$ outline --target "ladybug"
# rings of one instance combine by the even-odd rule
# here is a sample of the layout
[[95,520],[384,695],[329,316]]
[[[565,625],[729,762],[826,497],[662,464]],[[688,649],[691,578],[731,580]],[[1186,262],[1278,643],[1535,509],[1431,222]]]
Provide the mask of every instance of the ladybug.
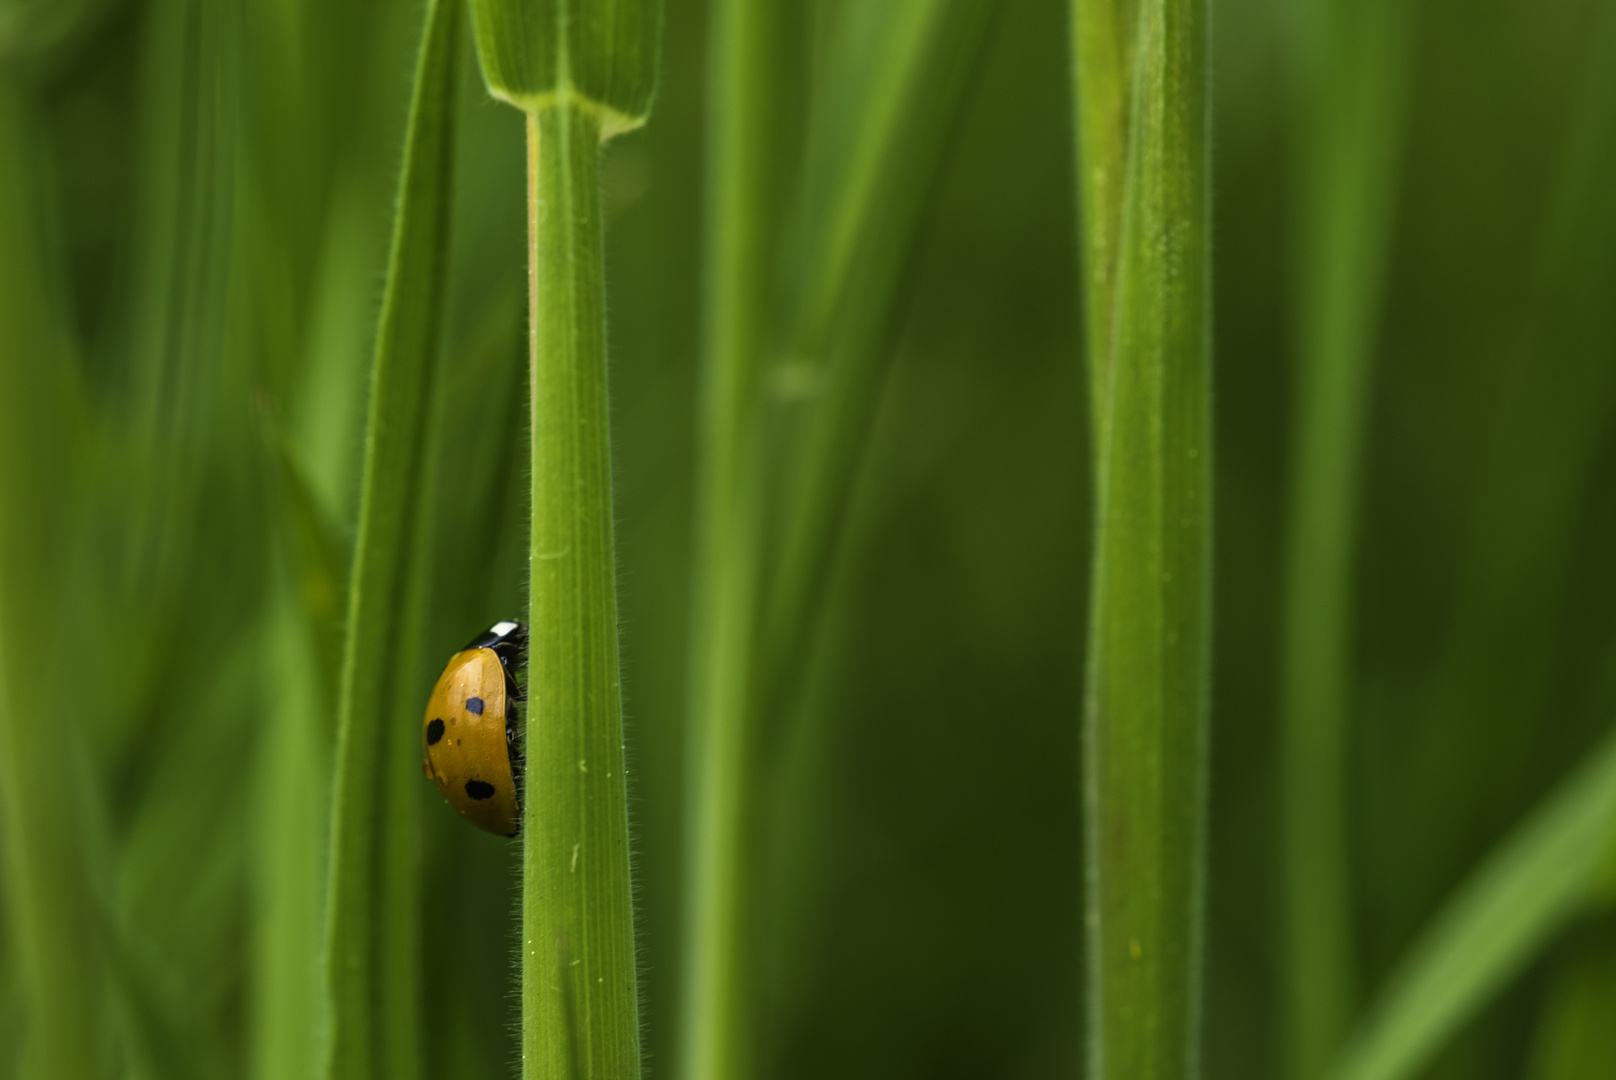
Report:
[[423,720],[423,772],[462,816],[489,832],[513,838],[519,831],[523,759],[517,747],[518,703],[524,700],[513,673],[525,662],[527,639],[525,626],[513,621],[501,621],[473,639],[450,659],[429,698]]

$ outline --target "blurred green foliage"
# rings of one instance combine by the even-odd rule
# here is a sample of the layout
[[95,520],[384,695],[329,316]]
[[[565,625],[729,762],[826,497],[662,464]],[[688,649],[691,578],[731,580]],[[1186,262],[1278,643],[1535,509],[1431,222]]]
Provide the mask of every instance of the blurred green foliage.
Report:
[[[308,1077],[321,1026],[319,955],[343,606],[356,515],[366,390],[422,5],[359,0],[0,1],[0,680],[0,1076]],[[1091,501],[1066,22],[1062,0],[1000,0],[903,282],[889,360],[792,708],[819,721],[790,725],[766,806],[770,933],[757,959],[759,1075],[946,1078],[1072,1076],[1082,1061],[1078,737]],[[1615,16],[1606,0],[1421,0],[1415,7],[1362,443],[1345,775],[1350,920],[1361,1015],[1463,880],[1584,759],[1616,715],[1616,200]],[[1280,1075],[1278,678],[1295,362],[1294,106],[1284,0],[1226,0],[1213,8],[1216,561],[1205,1074],[1229,1078]],[[603,166],[621,616],[648,1072],[671,1073],[678,1052],[687,679],[707,37],[700,0],[668,0],[655,120],[609,147]],[[522,117],[489,98],[462,62],[448,305],[438,370],[427,657],[391,674],[426,695],[440,656],[526,602]],[[467,827],[419,781],[423,1074],[434,1078],[508,1076],[516,1066],[517,847]],[[1612,1073],[1613,917],[1588,904],[1445,1042],[1422,1076],[1578,1080]],[[805,109],[835,24],[862,0],[804,0]],[[395,717],[414,739],[415,705]]]

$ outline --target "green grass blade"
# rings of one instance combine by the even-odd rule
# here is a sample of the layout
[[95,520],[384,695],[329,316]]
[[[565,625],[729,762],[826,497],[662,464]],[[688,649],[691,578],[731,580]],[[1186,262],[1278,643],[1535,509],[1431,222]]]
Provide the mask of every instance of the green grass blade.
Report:
[[687,890],[681,1076],[715,1080],[751,1075],[752,994],[745,981],[744,946],[750,926],[742,863],[749,848],[753,668],[764,527],[759,385],[764,366],[778,175],[785,20],[781,6],[770,0],[722,0],[712,12],[708,100],[711,165],[707,190],[705,346],[701,422],[702,438],[689,717],[690,800],[686,826],[691,848]]
[[[1567,565],[1568,545],[1579,524],[1579,482],[1599,461],[1601,418],[1607,413],[1612,372],[1602,343],[1609,341],[1610,309],[1602,283],[1610,276],[1616,221],[1607,193],[1616,167],[1616,18],[1605,11],[1595,32],[1532,273],[1519,342],[1513,346],[1485,473],[1490,481],[1478,495],[1477,551],[1466,561],[1458,626],[1435,677],[1432,709],[1456,730],[1474,723],[1474,712],[1503,700],[1516,715],[1539,715],[1554,699],[1547,664],[1553,641],[1536,634],[1519,646],[1520,624],[1538,625]],[[1616,844],[1599,800],[1600,768],[1615,750],[1605,749],[1513,833],[1434,918],[1330,1074],[1334,1078],[1411,1076],[1445,1039],[1541,950],[1601,886],[1597,847]],[[1478,804],[1497,797],[1488,790],[1456,791],[1437,779],[1432,810],[1453,815],[1463,793]],[[1452,753],[1432,745],[1425,759],[1434,765]],[[1516,458],[1524,445],[1533,448],[1530,468]],[[1503,642],[1510,645],[1508,664],[1496,664]]]
[[254,1010],[252,1039],[254,1076],[261,1080],[291,1080],[318,1075],[321,1063],[318,1033],[324,1020],[320,985],[331,769],[331,745],[327,728],[319,722],[332,689],[321,664],[320,639],[311,632],[306,609],[286,585],[271,601],[266,638],[276,680],[267,699],[266,737],[262,750],[257,830],[258,849],[254,915]]
[[[751,831],[764,725],[816,618],[824,573],[886,366],[897,298],[968,78],[984,45],[991,0],[908,0],[848,9],[832,46],[820,121],[809,141],[794,226],[803,266],[793,274],[785,344],[770,340],[764,321],[772,266],[770,180],[779,160],[783,16],[774,6],[740,2],[720,8],[714,27],[710,107],[715,133],[709,202],[709,308],[697,616],[691,704],[691,872],[687,905],[687,998],[683,1069],[689,1077],[746,1076],[752,1071],[756,987],[749,982],[757,869]],[[808,403],[769,393],[765,350],[773,346],[785,357],[779,383],[806,377],[818,386]],[[771,448],[786,457],[785,499],[771,499],[767,461]],[[770,560],[764,533],[783,514],[783,551]],[[802,410],[797,424],[781,424],[780,414]]]
[[80,1080],[103,1075],[108,1040],[97,913],[92,896],[86,821],[90,777],[76,709],[41,712],[41,687],[67,687],[74,674],[62,668],[61,636],[73,629],[63,620],[64,578],[69,568],[61,550],[74,525],[73,477],[58,438],[67,432],[70,353],[53,316],[58,312],[47,283],[53,279],[43,240],[44,205],[35,171],[42,155],[32,93],[0,71],[0,825],[3,829],[5,903],[11,941],[8,949],[23,990],[27,1019],[18,1075]]
[[[1509,380],[1477,532],[1490,544],[1467,570],[1466,607],[1437,682],[1437,706],[1467,718],[1463,705],[1488,690],[1505,701],[1548,706],[1541,661],[1528,650],[1512,649],[1506,671],[1491,672],[1487,665],[1525,612],[1535,612],[1563,563],[1556,556],[1575,519],[1575,486],[1553,478],[1581,476],[1596,453],[1599,410],[1607,397],[1609,367],[1595,346],[1606,335],[1588,330],[1607,321],[1608,307],[1596,283],[1605,279],[1616,221],[1606,197],[1616,119],[1611,90],[1616,20],[1606,16],[1595,40],[1533,274],[1517,356],[1505,375]],[[1418,940],[1329,1074],[1333,1079],[1412,1076],[1454,1030],[1529,962],[1573,916],[1602,895],[1616,812],[1616,740],[1609,740],[1470,876]],[[1504,456],[1545,427],[1551,414],[1554,437],[1534,439],[1534,468],[1522,469]],[[1554,355],[1555,365],[1536,363],[1541,355]]]
[[1394,1080],[1415,1075],[1449,1034],[1531,960],[1546,941],[1608,888],[1608,862],[1616,829],[1616,736],[1610,736],[1538,807],[1459,888],[1420,938],[1328,1072],[1329,1080]]
[[531,278],[532,508],[526,801],[523,825],[523,1076],[531,1080],[640,1075],[639,1025],[620,686],[605,331],[603,237],[598,174],[601,132],[595,113],[568,102],[529,115],[529,203]]
[[810,139],[805,170],[806,206],[798,225],[813,240],[807,245],[783,356],[795,373],[780,382],[807,378],[812,386],[799,445],[784,448],[789,478],[776,572],[768,593],[762,662],[766,711],[777,707],[817,618],[834,544],[891,357],[903,286],[952,134],[960,121],[967,89],[987,44],[996,0],[905,0],[894,4],[861,6],[848,12],[823,109],[830,117]]
[[[1143,0],[1131,15],[1129,89],[1084,87],[1110,69],[1084,72],[1083,57],[1109,43],[1084,40],[1098,17],[1076,1],[1079,110],[1121,96],[1131,101],[1125,160],[1084,161],[1084,208],[1106,205],[1086,179],[1120,170],[1122,223],[1084,218],[1084,228],[1112,231],[1119,237],[1114,274],[1088,293],[1088,317],[1111,323],[1107,353],[1091,357],[1098,403],[1096,539],[1084,725],[1090,1077],[1173,1078],[1198,1075],[1211,585],[1209,174],[1206,7],[1197,0]],[[1123,28],[1124,4],[1104,16]]]
[[401,177],[393,244],[374,361],[357,541],[352,571],[340,692],[326,953],[331,1013],[326,1072],[332,1078],[411,1077],[419,1071],[418,933],[419,880],[409,845],[419,832],[416,792],[395,774],[411,770],[416,749],[418,621],[422,575],[419,529],[432,384],[441,313],[451,197],[455,71],[459,10],[450,0],[434,0],[427,8]]
[[235,174],[235,73],[230,60],[236,10],[190,0],[159,0],[143,10],[136,115],[141,138],[135,160],[130,294],[115,316],[114,356],[128,363],[128,387],[117,401],[127,426],[118,467],[128,470],[116,496],[129,499],[126,538],[118,547],[119,579],[107,621],[123,633],[118,648],[110,651],[122,707],[109,710],[104,738],[112,761],[136,747],[159,746],[172,712],[161,707],[162,679],[183,647],[192,663],[229,635],[199,632],[199,628],[228,610],[217,595],[200,595],[223,582],[214,576],[217,549],[194,544],[203,520],[216,520],[223,500],[240,499],[246,485],[217,483],[234,459],[247,403],[234,353],[225,349],[232,266]]
[[1281,745],[1283,889],[1284,1074],[1295,1080],[1317,1078],[1339,1046],[1355,1009],[1356,987],[1350,917],[1352,892],[1347,846],[1346,797],[1353,577],[1361,451],[1382,283],[1387,259],[1411,8],[1395,0],[1304,0],[1294,6],[1292,41],[1296,111],[1296,289],[1298,380],[1286,576]]
[[346,546],[326,519],[286,440],[265,408],[258,424],[268,478],[273,570],[262,641],[268,690],[264,695],[264,743],[259,753],[252,889],[254,939],[250,1059],[257,1080],[294,1080],[319,1074],[321,1063],[320,1033],[325,1017],[321,978],[330,829],[333,738],[322,704],[336,698],[341,654]]

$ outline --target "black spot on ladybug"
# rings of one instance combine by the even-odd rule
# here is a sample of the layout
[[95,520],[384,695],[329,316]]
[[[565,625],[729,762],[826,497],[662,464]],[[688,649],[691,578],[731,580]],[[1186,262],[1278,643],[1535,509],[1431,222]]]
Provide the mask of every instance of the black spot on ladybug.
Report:
[[473,714],[482,715],[484,708],[484,703],[482,699],[474,696],[467,699],[465,705],[467,711]]
[[444,734],[445,726],[443,720],[434,718],[429,724],[427,730],[427,741],[428,745],[434,745],[438,743]]
[[493,796],[495,789],[493,785],[477,780],[468,780],[465,785],[466,794],[474,800],[484,800]]

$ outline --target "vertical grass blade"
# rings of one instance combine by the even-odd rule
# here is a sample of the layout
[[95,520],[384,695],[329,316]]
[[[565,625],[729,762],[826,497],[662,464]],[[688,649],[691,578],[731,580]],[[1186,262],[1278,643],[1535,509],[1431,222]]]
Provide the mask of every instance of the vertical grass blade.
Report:
[[904,0],[850,10],[837,45],[824,111],[830,118],[811,136],[806,156],[804,203],[797,226],[808,236],[783,351],[785,363],[808,368],[814,384],[797,444],[779,449],[788,469],[776,570],[768,590],[762,662],[766,711],[779,707],[794,664],[817,621],[832,552],[885,374],[889,372],[904,287],[926,214],[971,81],[989,40],[996,0]]
[[1616,735],[1611,735],[1521,824],[1454,894],[1422,936],[1326,1074],[1332,1080],[1395,1080],[1416,1075],[1450,1033],[1525,965],[1548,938],[1596,901],[1608,905],[1612,890],[1612,854],[1616,846]]
[[639,1027],[621,708],[605,335],[603,239],[598,173],[601,127],[595,112],[566,101],[529,115],[531,278],[532,508],[526,804],[524,810],[523,1075],[531,1080],[639,1076]]
[[1284,1075],[1296,1080],[1317,1078],[1337,1048],[1351,1018],[1356,992],[1350,922],[1351,897],[1346,828],[1347,725],[1350,708],[1352,573],[1365,408],[1388,241],[1410,6],[1393,0],[1302,0],[1292,6],[1296,146],[1298,400],[1295,413],[1295,466],[1290,481],[1281,729],[1282,934]]
[[77,710],[60,706],[74,674],[60,667],[62,636],[73,629],[63,620],[65,548],[74,528],[74,484],[61,438],[68,433],[69,350],[53,318],[58,310],[46,285],[54,276],[42,242],[45,216],[35,173],[41,154],[31,92],[0,70],[0,824],[3,828],[5,906],[10,930],[8,949],[24,995],[27,1027],[18,1074],[78,1080],[104,1075],[107,1032],[99,929],[103,921],[91,895],[85,823],[88,784]]
[[[707,365],[691,697],[690,860],[683,1072],[689,1078],[746,1077],[757,1069],[756,1030],[768,1022],[752,1007],[761,989],[755,984],[758,784],[769,767],[765,746],[794,664],[817,616],[825,571],[884,373],[903,280],[970,75],[984,47],[992,0],[917,0],[848,8],[832,42],[819,123],[809,139],[792,225],[798,268],[788,272],[785,331],[767,329],[775,206],[767,196],[779,158],[783,12],[775,5],[741,1],[720,6],[713,27],[709,113],[714,131],[708,203]],[[786,366],[817,387],[806,402],[768,392],[770,376]],[[786,482],[769,486],[777,456]],[[783,525],[778,551],[764,535]]]
[[[1105,352],[1093,356],[1097,425],[1096,539],[1084,725],[1090,1077],[1177,1078],[1198,1075],[1211,585],[1210,372],[1207,17],[1201,0],[1150,0],[1087,11],[1094,0],[1075,0],[1079,123],[1111,123],[1105,103],[1128,100],[1125,157],[1082,162],[1084,228],[1118,237],[1114,276],[1089,268],[1088,318],[1110,324]],[[1106,24],[1132,36],[1120,46],[1132,68],[1103,64],[1085,72],[1084,58],[1119,46],[1087,36]],[[1104,218],[1110,198],[1093,180],[1121,175],[1120,223]],[[1095,78],[1128,79],[1127,87],[1086,85]]]
[[324,1019],[321,1001],[322,904],[325,896],[325,840],[330,828],[328,813],[331,748],[327,730],[318,721],[331,690],[316,653],[318,638],[309,631],[305,610],[283,582],[271,602],[266,638],[277,679],[270,694],[260,784],[258,880],[256,884],[253,1074],[259,1080],[289,1080],[318,1075],[321,1063],[317,1034]]
[[689,872],[686,894],[685,981],[680,1074],[688,1080],[719,1080],[752,1074],[751,1022],[744,950],[751,924],[742,863],[749,846],[752,797],[751,739],[756,635],[764,525],[759,385],[765,357],[777,176],[784,18],[774,0],[720,0],[711,13],[708,101],[710,166],[706,204],[705,349],[700,423],[702,436],[690,695]]
[[418,873],[412,857],[419,828],[414,790],[396,775],[413,776],[418,656],[415,591],[425,587],[418,548],[421,489],[427,463],[424,451],[441,309],[451,198],[453,96],[459,10],[451,0],[430,0],[419,56],[386,287],[373,366],[358,531],[351,578],[338,708],[338,733],[326,952],[331,1014],[325,1073],[332,1078],[409,1078],[419,1074]]
[[[1535,682],[1531,657],[1516,649],[1498,682],[1484,669],[1496,652],[1478,648],[1523,609],[1502,599],[1548,593],[1544,575],[1558,572],[1553,525],[1571,520],[1574,487],[1552,478],[1584,475],[1595,455],[1598,407],[1576,399],[1608,402],[1609,363],[1599,343],[1609,341],[1610,307],[1601,286],[1613,264],[1616,217],[1607,194],[1616,166],[1616,15],[1606,11],[1597,23],[1532,274],[1501,427],[1511,436],[1496,449],[1483,536],[1508,536],[1505,558],[1492,557],[1470,576],[1471,605],[1459,631],[1459,648],[1437,676],[1449,687],[1474,695],[1477,685],[1508,688],[1510,703],[1549,701],[1546,690],[1520,695],[1517,684]],[[1574,917],[1592,907],[1608,908],[1616,881],[1616,735],[1609,735],[1572,774],[1473,871],[1420,935],[1326,1075],[1335,1080],[1411,1077],[1457,1028],[1532,960]],[[1551,414],[1553,430],[1528,469],[1506,467],[1503,448],[1525,445],[1521,431],[1544,432]],[[1533,511],[1512,531],[1507,515],[1520,516],[1522,505]]]

